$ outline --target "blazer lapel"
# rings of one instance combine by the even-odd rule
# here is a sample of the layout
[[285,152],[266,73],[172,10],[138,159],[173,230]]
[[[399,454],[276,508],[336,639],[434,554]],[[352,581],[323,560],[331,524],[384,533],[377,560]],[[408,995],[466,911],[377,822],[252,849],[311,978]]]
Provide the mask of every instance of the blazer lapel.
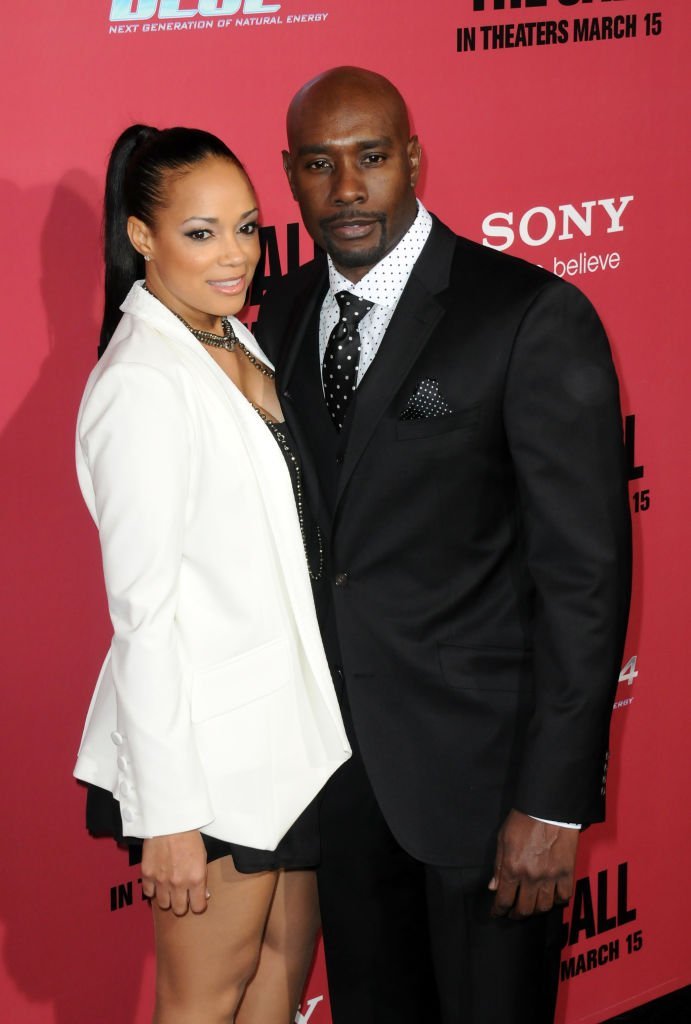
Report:
[[[268,428],[241,392],[191,333],[169,310],[141,288],[135,285],[121,307],[123,311],[145,322],[161,333],[163,341],[176,346],[179,356],[193,375],[225,397],[225,406],[236,427],[239,441],[247,450],[262,500],[266,509],[268,526],[274,538],[277,558],[286,588],[296,612],[297,622],[303,614],[305,621],[309,621],[309,610],[313,599],[305,564],[305,555],[302,540],[296,522],[293,491],[283,455]],[[233,319],[233,325],[239,338],[252,353],[271,367],[271,363],[242,323]],[[313,636],[310,653],[314,666],[318,666],[319,649],[315,645]]]
[[377,354],[358,388],[337,495],[337,504],[342,496],[352,474],[380,419],[398,391],[444,313],[445,307],[438,297],[448,286],[456,236],[435,218],[432,232],[415,266],[395,311]]

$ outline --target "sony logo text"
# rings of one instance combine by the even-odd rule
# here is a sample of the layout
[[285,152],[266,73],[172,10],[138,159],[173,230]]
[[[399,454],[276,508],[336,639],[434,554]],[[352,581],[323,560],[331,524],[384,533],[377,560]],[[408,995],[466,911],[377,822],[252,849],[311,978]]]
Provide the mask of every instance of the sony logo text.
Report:
[[560,205],[556,210],[546,206],[535,206],[524,212],[519,219],[513,211],[504,212],[499,211],[488,214],[482,222],[483,245],[505,251],[515,243],[516,233],[514,226],[517,222],[517,237],[527,246],[538,247],[547,244],[557,235],[559,241],[574,239],[576,234],[591,238],[595,226],[609,234],[623,232],[622,216],[635,197],[630,195],[617,198],[606,198],[584,202],[578,207],[571,204]]
[[111,0],[110,22],[146,21],[157,16],[160,20],[190,18],[198,14],[208,18],[220,17],[237,14],[241,12],[247,15],[266,14],[280,11],[281,3],[266,3],[262,0],[196,0],[191,5],[189,0]]

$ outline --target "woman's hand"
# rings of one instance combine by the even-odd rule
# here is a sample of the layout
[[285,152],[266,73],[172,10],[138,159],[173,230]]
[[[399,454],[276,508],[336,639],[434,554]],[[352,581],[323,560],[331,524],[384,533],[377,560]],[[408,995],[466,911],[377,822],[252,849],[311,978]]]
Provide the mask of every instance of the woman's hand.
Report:
[[145,839],[143,845],[142,870],[143,893],[147,898],[154,899],[162,910],[170,909],[178,916],[184,915],[189,909],[194,913],[204,913],[208,903],[206,852],[199,830],[184,832]]

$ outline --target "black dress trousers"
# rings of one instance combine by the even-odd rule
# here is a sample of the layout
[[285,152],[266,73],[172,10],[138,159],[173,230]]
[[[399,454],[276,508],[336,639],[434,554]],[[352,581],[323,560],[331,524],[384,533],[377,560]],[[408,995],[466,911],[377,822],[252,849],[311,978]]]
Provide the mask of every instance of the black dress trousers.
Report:
[[492,865],[446,868],[423,864],[402,849],[386,824],[368,780],[353,733],[345,690],[342,686],[342,709],[354,756],[328,782],[319,801],[322,856],[318,876],[330,997],[334,1024],[552,1024],[557,994],[561,914],[558,910],[523,921],[491,918],[492,895],[487,888]]

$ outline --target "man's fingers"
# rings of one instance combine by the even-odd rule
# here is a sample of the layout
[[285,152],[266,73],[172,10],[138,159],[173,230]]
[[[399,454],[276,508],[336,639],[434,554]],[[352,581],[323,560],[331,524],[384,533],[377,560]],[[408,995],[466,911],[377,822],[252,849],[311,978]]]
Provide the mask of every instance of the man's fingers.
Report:
[[509,916],[513,919],[520,919],[530,917],[535,913],[539,890],[539,886],[534,882],[523,879],[520,883],[517,896]]
[[573,893],[574,879],[572,872],[559,878],[556,887],[556,895],[555,902],[563,905],[569,902]]
[[493,874],[493,875],[488,885],[489,890],[496,891],[499,886],[499,881],[502,875],[503,857],[503,851],[501,837],[500,837],[497,844]]
[[500,875],[497,880],[497,888],[491,911],[493,916],[506,916],[512,909],[516,900],[518,889],[518,882],[515,880],[509,880],[504,875]]
[[555,888],[554,883],[544,883],[538,887],[535,905],[535,912],[540,913],[545,913],[553,908],[555,901]]

